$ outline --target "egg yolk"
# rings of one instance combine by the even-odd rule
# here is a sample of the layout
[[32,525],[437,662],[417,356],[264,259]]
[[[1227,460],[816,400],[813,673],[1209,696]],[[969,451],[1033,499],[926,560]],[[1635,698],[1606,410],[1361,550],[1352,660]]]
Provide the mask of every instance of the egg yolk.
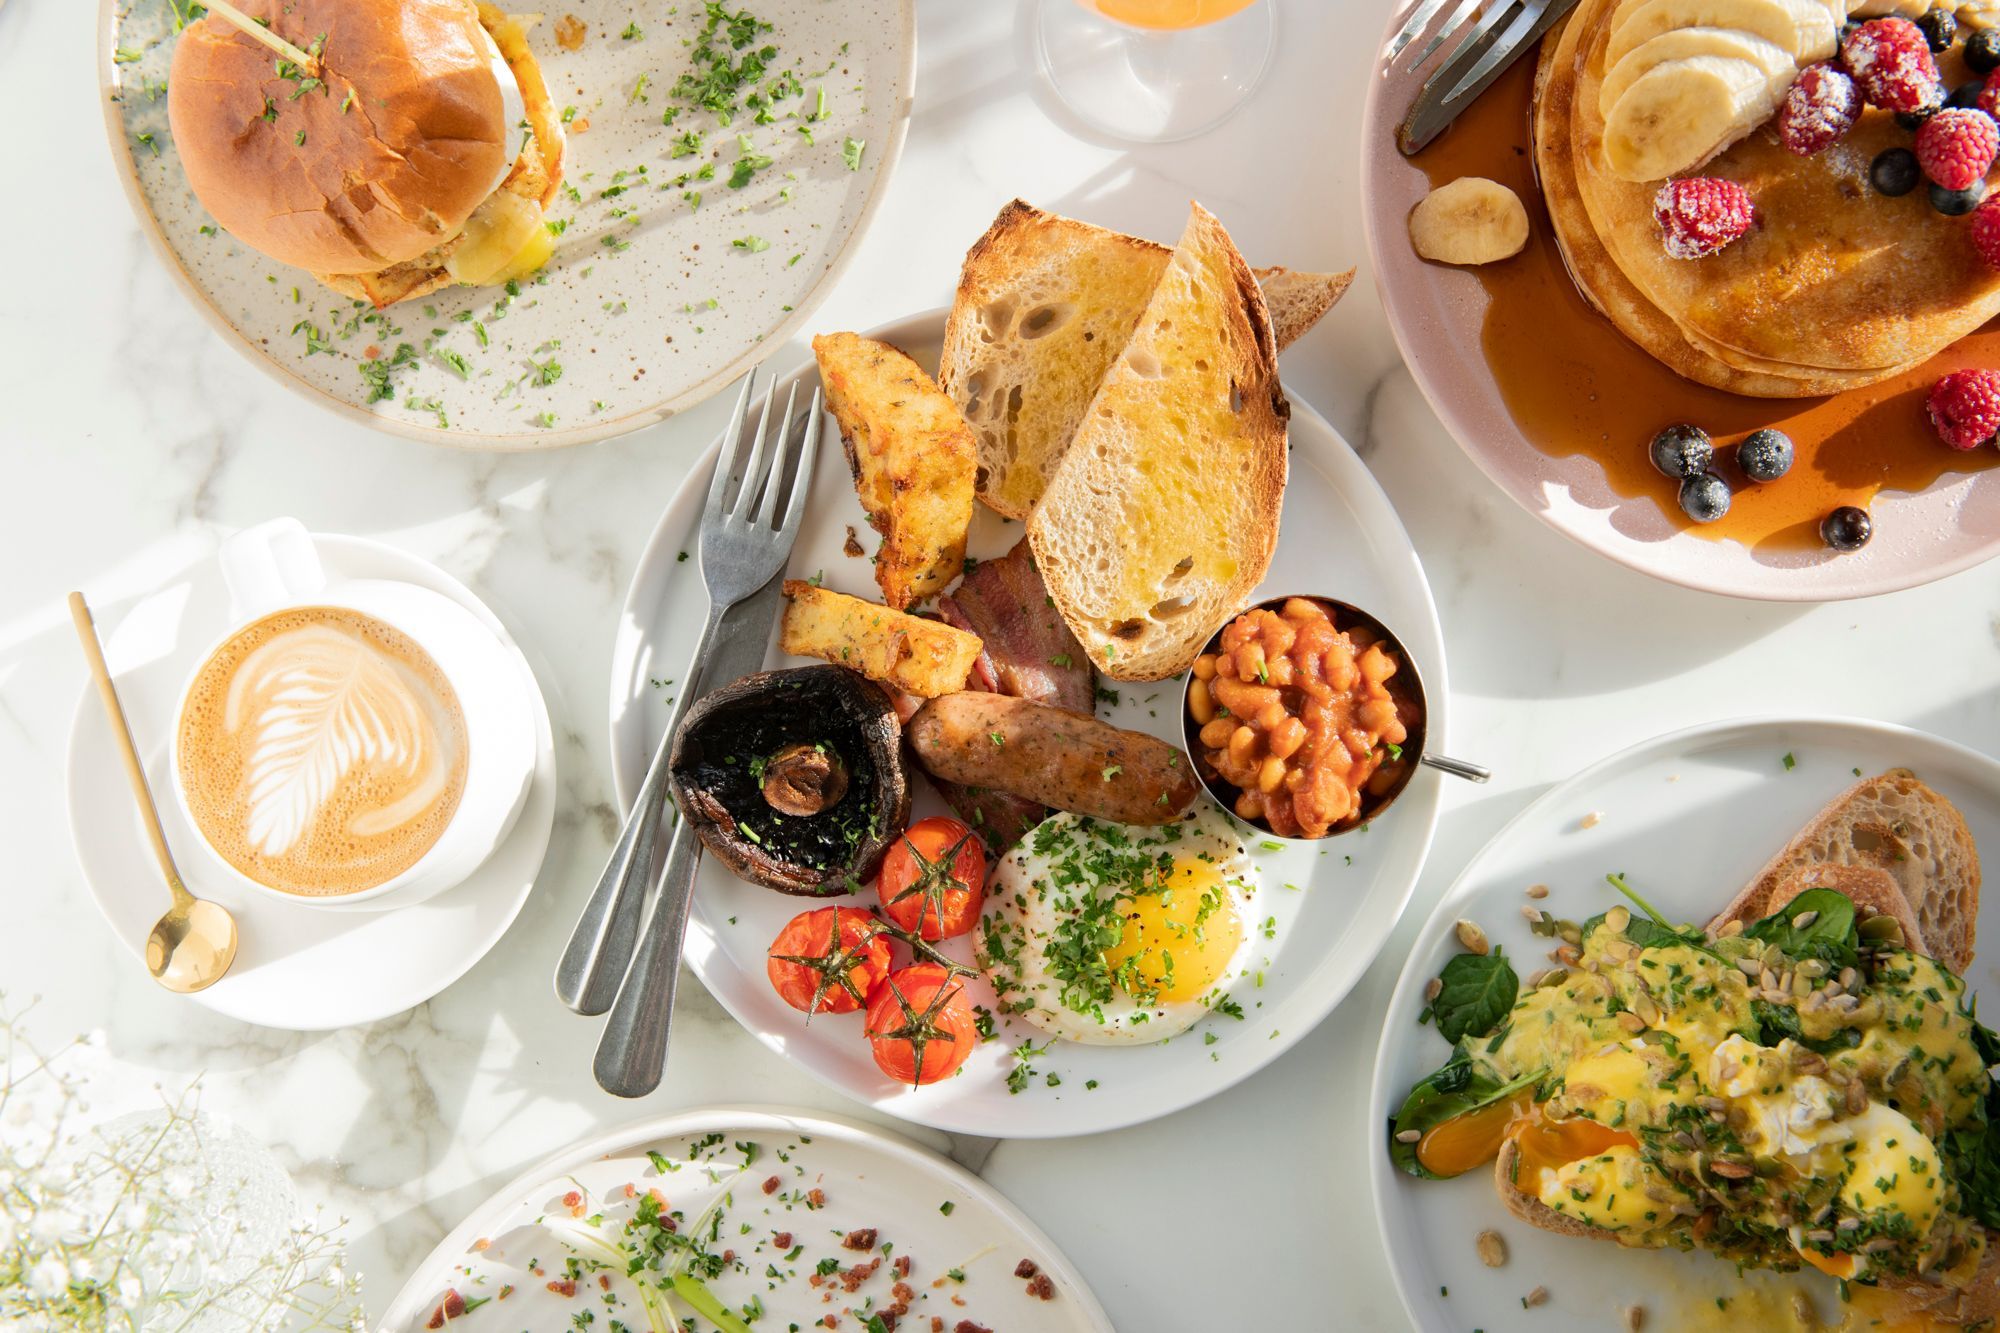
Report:
[[1217,866],[1201,860],[1177,860],[1160,889],[1120,900],[1118,908],[1123,925],[1119,942],[1106,951],[1105,958],[1114,976],[1128,992],[1162,1001],[1200,1000],[1222,979],[1243,938],[1243,928],[1232,892]]

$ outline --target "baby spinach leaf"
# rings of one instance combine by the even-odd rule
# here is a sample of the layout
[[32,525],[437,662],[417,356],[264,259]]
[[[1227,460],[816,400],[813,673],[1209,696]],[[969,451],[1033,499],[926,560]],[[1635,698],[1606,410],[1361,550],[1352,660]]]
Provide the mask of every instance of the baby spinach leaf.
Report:
[[[1852,900],[1832,889],[1816,888],[1807,890],[1774,913],[1744,928],[1745,937],[1774,945],[1795,961],[1814,957],[1839,968],[1854,964],[1857,954],[1856,912]],[[1798,923],[1801,917],[1809,918],[1804,926]]]
[[1406,1142],[1400,1137],[1407,1132],[1421,1134],[1445,1122],[1512,1097],[1538,1084],[1547,1072],[1541,1069],[1507,1082],[1476,1066],[1462,1049],[1449,1062],[1413,1088],[1390,1125],[1390,1153],[1393,1163],[1407,1174],[1428,1179],[1445,1178],[1425,1167],[1416,1157],[1420,1139]]
[[1441,1034],[1455,1044],[1465,1037],[1486,1034],[1498,1027],[1511,1011],[1518,994],[1518,977],[1499,949],[1488,955],[1462,953],[1452,958],[1440,972],[1441,990],[1429,1008]]
[[[1947,1132],[1939,1141],[1948,1168],[1958,1186],[1962,1209],[1987,1227],[2000,1227],[2000,1087],[1989,1076],[1984,1099],[1969,1124]],[[1990,1067],[2000,1061],[2000,1037],[1975,1021],[1972,1036],[1980,1057]]]

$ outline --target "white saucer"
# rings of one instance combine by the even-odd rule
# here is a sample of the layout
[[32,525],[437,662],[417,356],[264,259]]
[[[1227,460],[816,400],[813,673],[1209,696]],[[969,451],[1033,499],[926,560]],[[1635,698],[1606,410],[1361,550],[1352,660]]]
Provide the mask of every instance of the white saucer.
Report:
[[[510,835],[470,880],[424,903],[380,912],[329,912],[250,895],[210,867],[210,857],[171,799],[168,741],[179,692],[200,653],[226,624],[228,596],[215,561],[203,559],[133,606],[104,641],[105,653],[154,790],[168,839],[190,891],[228,906],[239,923],[239,952],[228,976],[190,998],[226,1016],[273,1028],[314,1031],[375,1022],[428,1000],[469,970],[506,931],[533,888],[552,830],[557,788],[552,730],[538,685],[533,690],[539,753],[527,800]],[[95,691],[86,683],[72,724],[67,777],[68,815],[79,861],[99,910],[136,959],[167,900]],[[531,682],[534,674],[502,623],[462,584],[428,562],[379,542],[317,533],[313,538],[330,577],[403,580],[435,591],[464,605],[501,639]]]

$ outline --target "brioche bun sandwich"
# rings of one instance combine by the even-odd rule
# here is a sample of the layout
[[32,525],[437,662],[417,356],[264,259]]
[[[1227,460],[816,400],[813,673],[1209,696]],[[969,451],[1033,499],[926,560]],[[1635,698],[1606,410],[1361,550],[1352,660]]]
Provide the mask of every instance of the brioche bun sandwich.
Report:
[[1628,898],[1580,925],[1545,916],[1534,928],[1550,940],[1556,965],[1520,988],[1500,953],[1461,953],[1445,965],[1426,1015],[1455,1046],[1451,1060],[1412,1089],[1390,1127],[1389,1156],[1406,1173],[1433,1180],[1490,1167],[1495,1189],[1512,1216],[1543,1231],[1637,1248],[1703,1250],[1742,1268],[1816,1269],[1836,1279],[1851,1314],[1905,1331],[1989,1327],[2000,1307],[2000,1103],[2000,1038],[1977,1021],[1963,971],[1971,961],[1980,883],[1978,855],[1960,812],[1905,769],[1861,780],[1827,807],[1706,927],[1667,922],[1617,875],[1610,880]]
[[309,58],[293,61],[212,12],[179,37],[169,80],[169,119],[181,161],[196,195],[221,228],[272,259],[306,270],[329,288],[380,308],[454,284],[487,285],[527,276],[548,260],[554,244],[544,216],[561,186],[565,149],[562,124],[527,40],[528,23],[475,0],[242,0],[241,11]]

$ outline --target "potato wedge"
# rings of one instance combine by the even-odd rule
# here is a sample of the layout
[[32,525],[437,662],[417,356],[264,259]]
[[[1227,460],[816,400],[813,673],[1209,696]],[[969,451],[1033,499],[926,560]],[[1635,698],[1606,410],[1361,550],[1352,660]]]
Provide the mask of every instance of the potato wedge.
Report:
[[901,611],[942,591],[960,574],[973,510],[977,449],[972,431],[958,407],[915,362],[894,347],[849,332],[817,336],[812,343],[829,407],[836,417],[861,504],[883,540],[875,562],[875,577],[888,605]]
[[939,621],[919,617],[798,580],[787,580],[782,588],[788,603],[781,623],[780,646],[785,653],[823,659],[913,695],[928,698],[961,691],[984,646],[980,637]]

